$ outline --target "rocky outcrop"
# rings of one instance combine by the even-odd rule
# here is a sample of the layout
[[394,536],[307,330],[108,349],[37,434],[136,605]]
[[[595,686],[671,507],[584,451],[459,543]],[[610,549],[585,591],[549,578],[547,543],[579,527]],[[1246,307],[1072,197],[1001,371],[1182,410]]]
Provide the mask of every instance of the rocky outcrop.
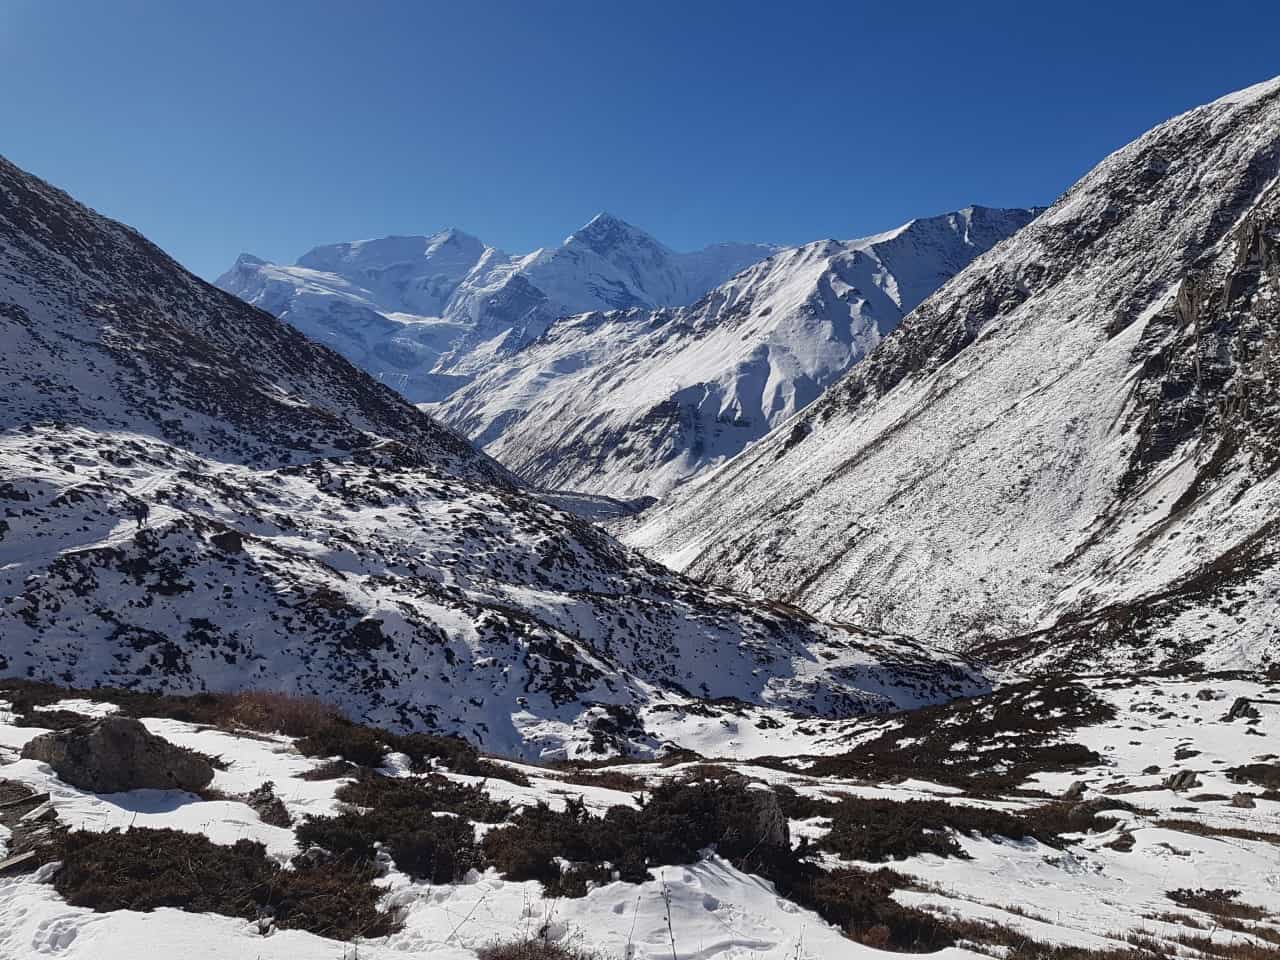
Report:
[[195,792],[207,787],[213,777],[213,769],[207,759],[151,733],[137,719],[111,716],[90,721],[82,725],[41,735],[28,742],[21,756],[48,764],[65,783],[96,793],[113,793],[139,789],[177,789]]

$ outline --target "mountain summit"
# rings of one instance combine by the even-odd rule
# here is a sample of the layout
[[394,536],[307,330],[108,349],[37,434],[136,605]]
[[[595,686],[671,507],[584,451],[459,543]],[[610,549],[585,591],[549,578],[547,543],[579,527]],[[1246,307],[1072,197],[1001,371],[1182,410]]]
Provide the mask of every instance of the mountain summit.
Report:
[[[911,309],[969,263],[1029,222],[1037,211],[972,208],[911,222],[886,233],[854,241],[825,240],[779,251],[716,287],[691,306],[653,311],[640,306],[561,319],[524,348],[501,358],[433,410],[533,483],[626,497],[658,496],[731,457],[808,404],[877,345]],[[631,228],[599,217],[584,231],[605,250]],[[641,249],[626,239],[620,249]]]
[[535,338],[560,317],[592,310],[639,307],[647,309],[689,303],[743,268],[769,255],[774,248],[757,244],[721,244],[691,253],[675,253],[640,229],[602,212],[556,247],[511,257],[458,229],[449,229],[430,236],[390,237],[315,247],[290,267],[242,256],[216,285],[272,313],[329,346],[417,403],[442,399],[482,369]]

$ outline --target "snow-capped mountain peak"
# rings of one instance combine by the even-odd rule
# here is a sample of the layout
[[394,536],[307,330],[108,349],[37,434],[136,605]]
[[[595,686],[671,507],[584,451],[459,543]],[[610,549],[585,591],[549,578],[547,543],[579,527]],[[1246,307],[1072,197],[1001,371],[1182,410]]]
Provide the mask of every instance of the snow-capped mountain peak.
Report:
[[818,397],[822,389],[866,355],[910,310],[973,259],[1029,221],[1037,211],[976,208],[910,222],[890,231],[854,241],[821,240],[780,251],[747,267],[688,307],[654,310],[634,296],[619,298],[618,309],[561,319],[522,349],[497,360],[435,410],[445,419],[537,484],[628,497],[658,496],[732,456]]
[[540,335],[557,318],[591,310],[642,306],[648,308],[686,304],[746,266],[772,253],[772,246],[725,243],[690,253],[674,253],[647,233],[604,212],[573,233],[559,246],[513,257],[454,227],[423,236],[400,236],[325,245],[311,249],[290,266],[242,257],[217,281],[220,287],[278,316],[325,343],[416,402],[440,399],[496,360]]

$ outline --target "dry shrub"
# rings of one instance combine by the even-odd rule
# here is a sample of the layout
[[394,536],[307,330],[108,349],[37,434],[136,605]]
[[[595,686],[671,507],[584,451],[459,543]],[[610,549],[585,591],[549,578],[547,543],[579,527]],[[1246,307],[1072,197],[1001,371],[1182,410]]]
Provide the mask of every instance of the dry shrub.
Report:
[[298,775],[299,779],[310,781],[326,781],[355,776],[360,772],[360,768],[346,760],[334,759],[323,763]]
[[384,735],[391,748],[409,757],[412,771],[422,773],[429,769],[431,760],[438,760],[450,770],[459,774],[505,780],[523,786],[529,786],[529,779],[522,772],[501,764],[481,758],[475,747],[459,737],[426,733],[388,734]]
[[832,830],[817,843],[820,848],[836,853],[845,859],[878,862],[929,853],[942,857],[969,858],[948,830],[971,835],[1000,836],[1015,839],[1033,838],[1047,845],[1058,847],[1065,845],[1063,838],[1041,820],[999,810],[935,800],[916,800],[902,801],[850,797],[833,804],[824,815],[832,818]]
[[359,807],[383,810],[400,809],[415,811],[423,815],[435,813],[449,813],[482,823],[500,823],[510,816],[512,809],[508,802],[491,799],[481,787],[457,783],[437,774],[424,777],[387,777],[376,774],[339,787],[335,795],[338,800]]
[[384,737],[371,728],[354,724],[348,721],[333,723],[317,730],[296,742],[297,749],[306,756],[329,758],[337,757],[359,766],[376,768],[382,765],[389,751]]
[[485,946],[477,950],[478,960],[604,960],[598,953],[589,952],[540,939],[524,939]]
[[147,911],[160,907],[254,919],[264,911],[272,911],[278,925],[342,939],[390,934],[399,926],[395,917],[376,908],[381,891],[372,884],[375,874],[370,867],[339,861],[314,869],[285,870],[266,857],[264,845],[243,839],[231,846],[216,845],[203,836],[166,829],[135,828],[125,832],[98,833],[83,831],[63,833],[53,841],[53,855],[64,864],[54,878],[54,886],[69,903],[103,912],[123,909]]
[[414,879],[437,883],[449,883],[462,879],[469,869],[483,867],[483,858],[475,843],[474,829],[469,822],[453,816],[433,816],[412,808],[381,808],[368,811],[345,811],[333,817],[310,817],[294,830],[300,844],[322,848],[346,861],[363,864],[372,862],[376,853],[376,844],[384,844],[397,867]]
[[230,724],[265,733],[277,733],[297,738],[310,736],[336,723],[341,723],[346,719],[337,709],[315,697],[294,695],[270,691],[248,691],[228,696],[227,720]]
[[595,787],[631,793],[637,793],[646,789],[646,781],[640,777],[619,771],[602,770],[582,770],[565,775],[561,779],[566,783],[581,786]]

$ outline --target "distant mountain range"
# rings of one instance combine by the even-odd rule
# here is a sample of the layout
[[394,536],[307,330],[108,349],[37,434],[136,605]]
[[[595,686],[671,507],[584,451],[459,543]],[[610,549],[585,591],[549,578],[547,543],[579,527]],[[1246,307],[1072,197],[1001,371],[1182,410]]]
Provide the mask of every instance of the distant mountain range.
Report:
[[975,208],[911,222],[886,233],[854,241],[826,240],[781,250],[746,269],[686,308],[597,312],[559,320],[537,339],[495,362],[433,410],[531,483],[627,498],[655,496],[729,458],[816,399],[824,389],[874,349],[918,303],[980,255],[1032,220],[1035,211]]
[[656,496],[726,459],[810,402],[894,329],[904,315],[974,258],[1028,223],[1036,211],[973,207],[856,241],[823,241],[785,249],[749,244],[721,244],[693,253],[675,253],[639,229],[602,213],[556,248],[512,258],[455,229],[427,237],[396,237],[315,248],[287,268],[244,255],[217,284],[286,320],[417,402],[438,401],[431,410],[534,484],[629,498]]
[[771,254],[776,248],[760,244],[721,243],[692,253],[676,253],[633,226],[602,212],[556,247],[511,257],[454,228],[430,236],[394,237],[316,247],[290,266],[269,263],[244,253],[216,285],[290,322],[309,336],[331,347],[414,402],[439,401],[482,369],[541,335],[557,318],[592,310],[652,308],[689,303],[745,267]]

